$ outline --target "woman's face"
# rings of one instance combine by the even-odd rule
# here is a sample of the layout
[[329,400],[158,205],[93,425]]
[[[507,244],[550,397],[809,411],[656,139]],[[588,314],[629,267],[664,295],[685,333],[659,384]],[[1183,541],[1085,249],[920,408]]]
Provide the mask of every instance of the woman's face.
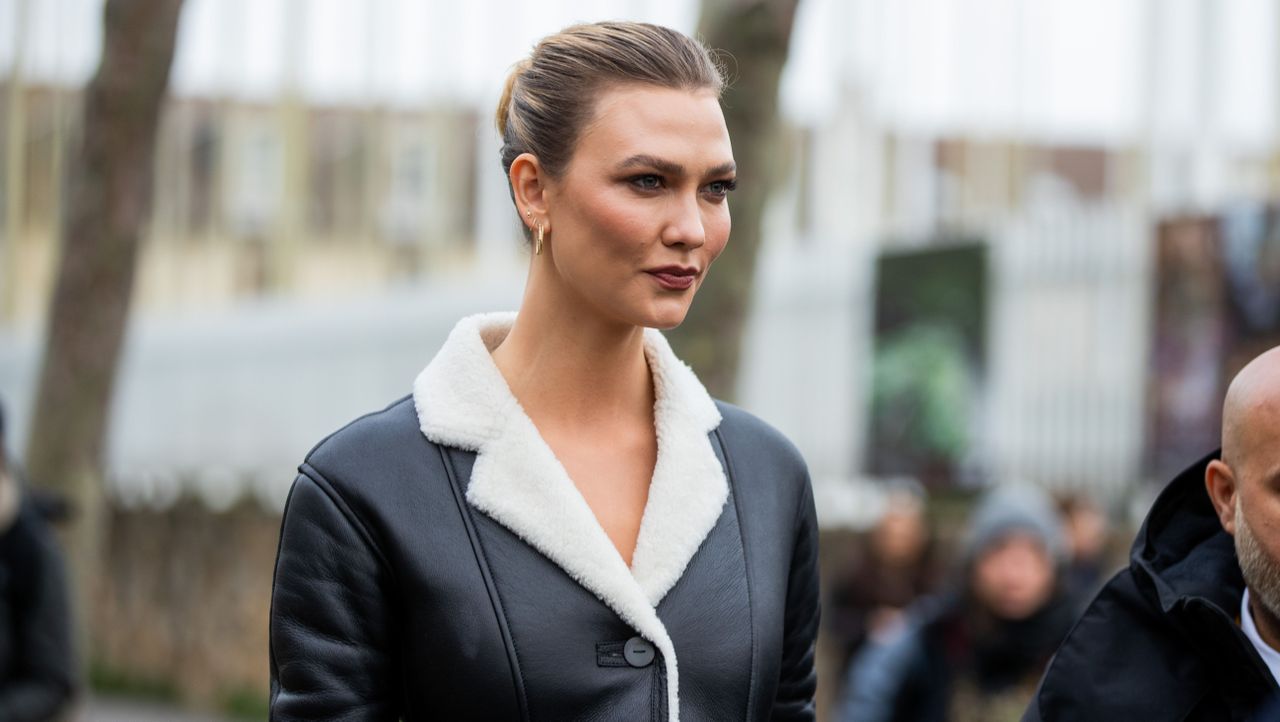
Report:
[[688,91],[641,85],[619,85],[601,94],[563,175],[546,183],[544,196],[549,232],[546,251],[553,281],[608,320],[644,327],[671,328],[681,323],[708,270],[727,243],[731,227],[727,195],[734,185],[735,167],[727,129],[716,96],[710,91]]

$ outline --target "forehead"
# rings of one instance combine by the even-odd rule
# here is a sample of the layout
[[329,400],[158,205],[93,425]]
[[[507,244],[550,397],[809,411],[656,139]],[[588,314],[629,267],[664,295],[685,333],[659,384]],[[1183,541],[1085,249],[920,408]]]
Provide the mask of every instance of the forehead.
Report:
[[1037,555],[1047,554],[1044,541],[1035,533],[1031,530],[1019,527],[1014,527],[1004,532],[991,541],[982,549],[978,553],[978,560],[990,559],[1000,555],[1011,553],[1031,552]]
[[1239,432],[1240,444],[1237,462],[1247,467],[1246,475],[1259,477],[1265,480],[1280,476],[1280,395],[1261,395],[1248,404],[1241,416]]
[[596,103],[591,121],[585,126],[574,153],[574,161],[582,160],[591,165],[609,165],[636,155],[650,155],[683,165],[694,171],[732,161],[732,152],[728,133],[718,99],[713,91],[675,89],[641,85],[620,85],[602,91]]

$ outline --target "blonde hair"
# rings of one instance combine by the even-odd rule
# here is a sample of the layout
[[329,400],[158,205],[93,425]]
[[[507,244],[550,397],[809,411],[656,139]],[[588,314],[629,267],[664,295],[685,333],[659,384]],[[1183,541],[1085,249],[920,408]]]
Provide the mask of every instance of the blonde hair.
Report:
[[725,83],[720,65],[703,44],[677,31],[657,25],[634,22],[605,22],[573,25],[538,42],[529,57],[516,64],[509,75],[496,114],[496,125],[502,140],[501,157],[503,172],[508,175],[513,160],[522,153],[534,154],[542,168],[554,178],[564,173],[583,127],[590,120],[595,101],[604,87],[625,82],[669,88],[693,90],[710,89],[719,97]]

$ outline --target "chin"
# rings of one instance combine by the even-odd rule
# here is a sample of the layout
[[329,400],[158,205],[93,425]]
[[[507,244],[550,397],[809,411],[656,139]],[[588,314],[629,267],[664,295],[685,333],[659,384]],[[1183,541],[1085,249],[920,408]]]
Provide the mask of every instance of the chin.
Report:
[[688,306],[683,304],[678,308],[665,308],[655,309],[652,313],[648,314],[650,318],[642,325],[662,330],[670,330],[680,325],[685,320],[688,310]]
[[614,309],[608,316],[629,325],[664,330],[669,330],[679,326],[686,319],[691,303],[691,298],[652,298],[640,299],[615,297],[611,299],[606,299],[599,307],[603,309],[610,308]]

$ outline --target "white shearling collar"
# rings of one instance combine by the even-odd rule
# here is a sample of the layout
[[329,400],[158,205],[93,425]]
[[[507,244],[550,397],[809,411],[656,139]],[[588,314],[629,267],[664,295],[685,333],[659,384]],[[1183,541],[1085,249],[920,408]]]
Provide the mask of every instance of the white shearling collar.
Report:
[[562,568],[574,580],[593,593],[662,652],[667,665],[670,721],[678,722],[678,671],[674,646],[656,612],[657,605],[678,580],[719,517],[728,496],[728,483],[708,435],[722,420],[716,405],[691,370],[675,356],[664,336],[653,328],[644,331],[644,349],[655,385],[655,425],[658,453],[632,563],[629,569],[563,467],[521,407],[489,354],[508,333],[515,319],[514,312],[469,316],[459,321],[436,356],[416,378],[413,395],[421,431],[432,442],[478,452],[466,494],[467,502],[503,525]]

